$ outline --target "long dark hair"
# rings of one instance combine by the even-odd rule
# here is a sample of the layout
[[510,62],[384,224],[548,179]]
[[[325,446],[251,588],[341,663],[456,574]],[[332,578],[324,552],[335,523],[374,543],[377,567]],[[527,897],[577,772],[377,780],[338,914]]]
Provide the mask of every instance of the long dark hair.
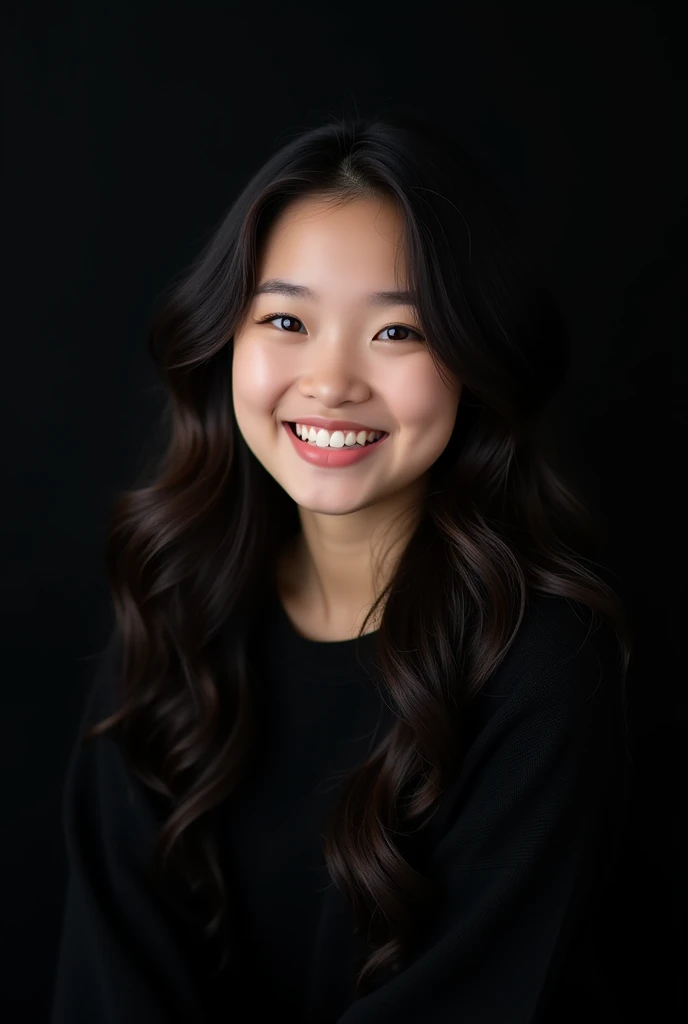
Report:
[[394,199],[403,213],[409,287],[418,298],[417,315],[436,368],[456,374],[464,385],[453,434],[434,466],[419,522],[358,635],[381,607],[378,637],[385,700],[396,712],[393,727],[345,780],[322,847],[331,878],[346,898],[369,949],[355,977],[359,995],[374,985],[378,970],[400,968],[419,913],[432,902],[432,881],[407,862],[394,838],[404,823],[426,824],[455,766],[458,719],[509,651],[532,594],[558,595],[587,608],[597,623],[612,627],[624,684],[631,654],[631,630],[621,597],[601,575],[599,523],[563,470],[548,418],[548,406],[567,374],[571,339],[531,237],[490,177],[445,130],[410,109],[397,108],[372,116],[338,119],[292,137],[251,177],[200,254],[167,288],[154,314],[148,342],[166,403],[151,455],[135,487],[117,496],[109,521],[105,557],[121,651],[116,712],[89,730],[87,740],[117,726],[138,779],[168,803],[153,860],[158,880],[173,864],[191,893],[208,882],[213,894],[202,934],[221,937],[231,879],[223,878],[212,823],[215,810],[234,793],[260,740],[251,675],[249,625],[274,578],[278,555],[300,527],[296,505],[254,456],[239,431],[230,401],[233,336],[251,300],[260,245],[277,214],[294,198],[315,194],[339,201],[374,196]]

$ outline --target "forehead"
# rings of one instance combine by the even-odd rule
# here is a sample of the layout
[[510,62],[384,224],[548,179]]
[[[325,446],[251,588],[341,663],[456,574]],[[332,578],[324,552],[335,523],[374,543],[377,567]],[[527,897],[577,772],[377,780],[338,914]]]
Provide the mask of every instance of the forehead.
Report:
[[390,287],[403,283],[405,276],[405,259],[403,241],[404,223],[399,209],[391,200],[375,198],[358,199],[336,204],[332,199],[305,197],[292,203],[282,211],[271,226],[263,245],[258,269],[260,277],[291,277],[309,284],[316,293],[339,280],[359,283],[371,291],[371,286]]

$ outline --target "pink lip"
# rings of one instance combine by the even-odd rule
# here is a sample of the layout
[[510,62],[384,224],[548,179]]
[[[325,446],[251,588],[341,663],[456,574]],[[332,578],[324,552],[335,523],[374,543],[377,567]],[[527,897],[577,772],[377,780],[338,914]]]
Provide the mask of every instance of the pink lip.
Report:
[[346,448],[339,449],[321,448],[303,441],[295,435],[288,422],[283,422],[283,426],[297,453],[304,461],[316,466],[328,468],[342,468],[363,460],[380,447],[389,435],[386,434],[373,444],[368,444],[362,448]]

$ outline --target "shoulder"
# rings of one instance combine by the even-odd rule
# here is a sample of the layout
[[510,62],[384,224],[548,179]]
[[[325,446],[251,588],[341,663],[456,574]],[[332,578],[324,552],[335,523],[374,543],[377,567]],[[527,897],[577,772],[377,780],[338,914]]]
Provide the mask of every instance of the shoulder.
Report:
[[531,593],[521,620],[514,623],[511,638],[496,664],[471,697],[465,711],[461,728],[463,750],[492,748],[507,736],[518,735],[529,748],[538,749],[544,744],[554,744],[575,733],[582,737],[591,729],[602,727],[625,729],[626,703],[619,641],[613,628],[588,606],[564,597]]
[[486,692],[495,697],[512,698],[517,702],[537,698],[542,700],[549,696],[560,703],[584,703],[595,693],[603,680],[611,690],[620,686],[622,677],[619,646],[615,631],[600,615],[584,604],[565,597],[531,593],[525,612],[506,653],[485,686]]
[[466,720],[465,745],[465,768],[468,774],[479,765],[499,764],[504,759],[512,778],[534,759],[539,768],[556,765],[573,778],[584,771],[616,777],[626,756],[626,701],[619,643],[614,629],[589,607],[560,596],[534,595],[531,599],[507,653],[472,701]]

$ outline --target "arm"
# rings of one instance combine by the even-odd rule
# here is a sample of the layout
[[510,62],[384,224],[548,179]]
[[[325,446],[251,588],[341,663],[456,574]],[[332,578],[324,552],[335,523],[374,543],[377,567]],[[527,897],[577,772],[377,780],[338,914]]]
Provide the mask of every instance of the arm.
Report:
[[100,663],[68,767],[63,793],[63,822],[68,864],[68,882],[55,981],[51,1024],[170,1024],[204,1021],[188,962],[156,896],[148,876],[156,824],[153,813],[137,780],[130,775],[120,750],[108,733],[81,747],[81,739],[86,729],[112,711],[117,646],[114,635]]
[[595,636],[563,657],[559,649],[521,679],[472,744],[452,798],[448,825],[425,871],[440,884],[442,896],[411,963],[368,995],[352,1002],[337,1024],[456,1024],[527,1024],[569,1019],[552,1013],[551,1001],[567,964],[578,924],[584,921],[612,866],[627,803],[627,766],[622,727],[621,677],[618,668],[603,657]]

